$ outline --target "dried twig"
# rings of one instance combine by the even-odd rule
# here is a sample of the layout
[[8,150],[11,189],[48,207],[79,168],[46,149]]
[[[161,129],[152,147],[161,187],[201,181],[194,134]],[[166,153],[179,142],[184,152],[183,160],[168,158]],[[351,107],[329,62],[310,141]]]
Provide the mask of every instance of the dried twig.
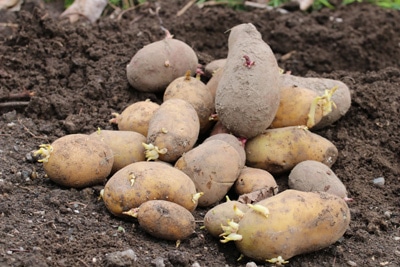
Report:
[[28,106],[29,102],[30,101],[14,101],[10,102],[0,103],[0,109],[3,108],[19,108]]
[[190,0],[184,7],[177,12],[176,16],[180,16],[184,14],[196,1],[197,0]]

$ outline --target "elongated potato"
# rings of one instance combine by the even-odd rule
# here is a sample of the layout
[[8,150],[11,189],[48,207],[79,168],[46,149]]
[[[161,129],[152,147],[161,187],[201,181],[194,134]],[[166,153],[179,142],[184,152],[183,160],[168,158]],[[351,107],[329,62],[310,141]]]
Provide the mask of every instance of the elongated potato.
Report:
[[195,186],[192,180],[183,172],[167,164],[160,162],[150,162],[144,161],[130,164],[117,172],[109,179],[104,188],[103,197],[104,202],[108,210],[113,214],[120,217],[126,217],[123,213],[139,206],[146,201],[155,199],[166,200],[176,203],[184,207],[191,212],[197,207],[197,195]]
[[136,217],[137,217],[139,224],[146,232],[155,237],[168,240],[182,240],[186,239],[195,232],[195,218],[187,209],[175,203],[164,200],[149,200],[139,206]]
[[324,248],[334,243],[343,236],[350,223],[350,211],[345,201],[341,198],[334,195],[323,192],[303,192],[295,190],[287,190],[274,196],[261,201],[254,205],[252,210],[246,212],[239,222],[236,239],[240,239],[235,242],[236,246],[241,253],[253,259],[263,261],[267,260],[272,261],[283,261],[300,254],[316,251]]
[[196,111],[198,115],[200,124],[200,131],[204,133],[206,131],[211,127],[212,121],[208,118],[214,113],[214,101],[212,96],[210,92],[206,87],[206,86],[200,79],[196,78],[190,76],[190,72],[188,71],[185,76],[176,79],[168,85],[164,93],[163,99],[164,101],[175,98],[183,99],[192,105]]
[[289,188],[307,192],[314,191],[321,191],[333,194],[345,199],[347,199],[347,190],[345,186],[342,182],[330,168],[324,164],[320,162],[311,160],[307,160],[299,163],[292,169],[289,175],[288,182]]
[[198,63],[198,59],[196,54],[192,48],[185,43],[168,36],[165,39],[146,45],[135,54],[127,66],[127,78],[132,87],[139,91],[146,92],[163,92],[170,82],[179,77],[182,76],[189,70],[193,73],[196,71]]
[[266,130],[265,133],[259,135],[254,138],[247,141],[245,149],[246,153],[247,166],[266,170],[272,174],[279,174],[290,171],[297,163],[307,160],[313,160],[321,162],[330,167],[334,164],[338,156],[338,151],[334,144],[325,138],[321,136],[311,132],[304,127],[292,126]]
[[318,123],[322,119],[323,115],[323,111],[321,106],[316,106],[314,112],[312,112],[311,108],[318,95],[315,91],[307,88],[291,86],[291,87],[286,86],[281,88],[281,94],[279,107],[270,128],[280,128],[290,126],[296,126],[305,125],[310,129]]
[[39,161],[43,162],[44,169],[47,175],[53,182],[66,187],[81,188],[104,183],[112,169],[114,159],[112,150],[108,145],[85,134],[71,134],[62,137],[56,140],[50,145],[42,145],[40,149],[33,154],[38,155],[45,156]]
[[282,87],[293,86],[301,87],[310,89],[314,91],[319,95],[323,95],[325,92],[325,90],[330,90],[337,86],[337,89],[332,96],[331,100],[335,103],[336,108],[333,108],[331,112],[322,118],[320,122],[316,124],[313,128],[316,129],[320,129],[327,126],[332,124],[346,114],[349,109],[351,105],[351,96],[350,91],[347,85],[340,81],[331,79],[310,77],[301,77],[288,74],[283,74],[280,76],[282,83]]
[[188,175],[193,181],[198,192],[202,192],[205,194],[199,199],[198,206],[205,207],[214,204],[223,199],[236,180],[240,173],[241,167],[241,159],[239,153],[227,142],[219,140],[211,140],[203,143],[182,155],[175,164],[175,167]]
[[261,35],[253,24],[248,23],[236,26],[231,29],[228,42],[229,46],[228,56],[221,79],[219,82],[216,94],[215,103],[216,111],[219,116],[219,120],[235,135],[239,137],[252,138],[264,131],[272,122],[279,106],[281,82],[278,65],[275,57],[271,49],[263,40]]
[[142,144],[144,142],[146,142],[146,137],[139,133],[131,131],[121,131],[103,130],[99,130],[89,135],[95,138],[102,141],[112,149],[114,161],[111,173],[114,173],[124,167],[132,163],[146,160],[145,155],[145,150]]
[[116,123],[118,125],[118,129],[122,131],[132,131],[137,132],[147,137],[149,122],[154,113],[160,106],[159,104],[152,102],[148,99],[148,100],[136,102],[130,105],[123,110],[121,114],[112,114],[117,116],[109,121],[112,123]]
[[240,174],[234,185],[234,189],[237,194],[241,195],[253,192],[259,190],[264,189],[268,189],[269,194],[267,195],[268,197],[274,195],[278,193],[278,186],[273,176],[268,172],[264,170],[256,168],[246,167],[242,169]]
[[231,221],[235,222],[239,222],[243,215],[249,208],[246,204],[233,200],[229,200],[219,204],[208,210],[204,217],[204,225],[206,229],[211,235],[215,237],[219,237],[224,231],[222,226],[228,225]]
[[169,99],[161,104],[160,108],[155,112],[149,123],[149,128],[147,137],[146,156],[147,160],[152,160],[159,159],[168,162],[174,162],[184,153],[192,149],[198,138],[200,127],[199,119],[196,111],[191,104],[181,99]]

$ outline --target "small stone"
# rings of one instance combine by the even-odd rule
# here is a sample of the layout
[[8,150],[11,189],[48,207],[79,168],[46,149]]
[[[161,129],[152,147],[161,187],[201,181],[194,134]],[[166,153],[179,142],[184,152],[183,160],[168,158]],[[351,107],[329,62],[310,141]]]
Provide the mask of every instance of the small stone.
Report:
[[247,264],[246,262],[246,267],[257,267],[257,264],[254,262],[248,262]]
[[379,177],[372,180],[372,181],[374,185],[381,187],[383,187],[385,183],[385,181],[384,177]]
[[193,267],[201,267],[201,266],[197,261],[195,262],[190,266]]
[[106,254],[106,262],[105,266],[121,267],[136,266],[137,257],[135,253],[132,249],[130,249],[123,251],[119,251]]
[[348,263],[347,264],[350,266],[358,266],[356,262],[350,260],[346,262]]
[[158,257],[150,262],[152,263],[151,264],[156,267],[165,267],[164,259],[162,257]]
[[386,211],[385,210],[384,215],[387,219],[390,219],[392,214],[392,212],[390,211]]

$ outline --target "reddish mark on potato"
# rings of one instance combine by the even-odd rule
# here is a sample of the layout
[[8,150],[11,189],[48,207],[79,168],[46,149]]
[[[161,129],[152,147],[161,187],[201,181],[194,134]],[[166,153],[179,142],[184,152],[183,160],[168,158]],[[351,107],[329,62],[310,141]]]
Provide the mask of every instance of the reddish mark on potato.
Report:
[[250,56],[244,55],[243,57],[245,60],[244,66],[247,66],[245,67],[250,68],[254,65],[255,65],[255,61],[251,61],[249,57]]
[[247,141],[247,139],[243,137],[239,137],[238,139],[241,143],[241,144],[244,148]]

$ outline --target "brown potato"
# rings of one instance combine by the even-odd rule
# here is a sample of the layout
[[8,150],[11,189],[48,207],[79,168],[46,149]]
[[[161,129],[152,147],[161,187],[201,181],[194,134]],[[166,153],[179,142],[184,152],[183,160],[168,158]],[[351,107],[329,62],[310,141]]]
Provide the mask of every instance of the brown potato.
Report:
[[210,92],[212,96],[214,105],[215,107],[215,101],[216,93],[218,86],[219,82],[221,79],[223,71],[223,69],[219,69],[215,71],[210,79],[207,83],[206,86],[207,88]]
[[157,159],[168,162],[174,162],[184,153],[192,149],[198,139],[200,127],[198,115],[192,105],[181,99],[169,99],[161,104],[160,108],[155,112],[149,123],[149,128],[147,137],[146,156],[147,160],[155,160]]
[[113,214],[120,217],[126,217],[123,213],[133,208],[137,208],[143,203],[149,200],[167,200],[178,204],[184,207],[191,212],[197,207],[197,201],[198,197],[194,183],[185,173],[167,164],[159,162],[150,162],[144,161],[130,164],[117,172],[109,179],[104,188],[103,197],[104,202],[108,210]]
[[217,59],[210,62],[205,66],[205,74],[210,77],[211,76],[213,76],[218,70],[223,68],[224,67],[226,62],[226,58],[220,58],[222,59]]
[[289,175],[288,182],[289,188],[307,192],[316,191],[321,191],[333,194],[345,199],[347,199],[347,190],[345,186],[342,182],[330,168],[324,164],[320,162],[311,160],[307,160],[297,164],[291,171]]
[[140,205],[138,209],[136,217],[137,217],[139,224],[146,232],[155,237],[168,240],[182,240],[186,239],[195,232],[196,225],[194,216],[185,208],[173,202],[162,200],[149,200]]
[[41,155],[45,157],[40,160],[43,164],[44,170],[49,178],[54,182],[65,187],[80,188],[96,185],[104,183],[106,179],[109,175],[112,169],[114,159],[112,150],[108,145],[85,134],[71,134],[62,137],[56,140],[50,145],[42,145],[40,149],[33,154],[37,155]]
[[225,236],[223,242],[231,240],[237,240],[235,243],[238,250],[246,256],[256,260],[282,263],[294,256],[301,254],[315,251],[329,246],[341,238],[349,226],[350,220],[350,211],[345,201],[341,198],[334,195],[323,192],[303,192],[295,190],[285,190],[283,192],[259,202],[253,206],[252,210],[246,212],[240,221],[235,235]]
[[127,77],[130,84],[133,87],[137,90],[143,92],[163,92],[170,82],[177,78],[185,75],[186,71],[190,70],[193,74],[196,71],[198,63],[198,59],[196,54],[192,48],[185,43],[167,36],[165,39],[146,45],[135,54],[127,66]]
[[204,219],[204,225],[207,231],[214,237],[218,237],[224,232],[222,226],[227,225],[229,221],[239,222],[243,215],[249,208],[247,205],[234,200],[229,200],[220,204],[219,204],[212,208],[205,214]]
[[270,194],[268,196],[274,195],[278,193],[278,186],[273,176],[268,172],[264,170],[250,167],[246,167],[242,169],[240,174],[234,185],[235,192],[239,195],[247,194],[255,191],[263,189],[267,189]]
[[338,151],[334,144],[325,138],[321,136],[311,132],[305,127],[294,126],[266,130],[265,133],[259,135],[254,138],[247,141],[245,146],[247,166],[266,170],[272,174],[280,174],[290,171],[297,163],[307,160],[315,160],[321,162],[330,167],[334,164],[338,156]]
[[112,114],[117,116],[109,121],[112,123],[116,123],[118,125],[118,129],[122,131],[132,131],[137,132],[147,137],[149,122],[154,113],[160,106],[156,103],[152,102],[148,99],[143,101],[136,102],[132,104],[125,108],[121,114]]
[[146,142],[146,137],[139,133],[131,131],[121,131],[103,130],[99,130],[89,135],[95,138],[102,141],[110,147],[113,153],[114,162],[111,173],[114,173],[124,167],[132,163],[140,161],[145,161],[145,150],[142,144],[144,142]]
[[347,85],[340,81],[336,80],[323,78],[305,77],[301,77],[288,74],[283,74],[280,76],[282,83],[282,87],[290,86],[289,87],[295,86],[300,87],[307,88],[314,91],[319,95],[324,95],[325,90],[330,90],[337,86],[337,89],[332,96],[331,100],[335,103],[335,106],[331,112],[322,118],[320,122],[316,124],[313,128],[316,129],[320,129],[327,126],[332,124],[346,114],[349,109],[351,105],[351,96],[350,91]]
[[223,199],[236,180],[240,173],[241,167],[241,159],[239,153],[227,142],[219,140],[211,140],[203,143],[182,155],[175,164],[175,167],[188,175],[193,181],[198,192],[202,192],[205,194],[199,199],[198,206],[205,207],[214,204]]
[[274,55],[271,49],[263,40],[261,35],[252,23],[237,25],[231,29],[228,42],[229,48],[227,60],[216,92],[215,105],[216,111],[222,124],[238,137],[251,138],[256,136],[268,128],[275,116],[279,105],[281,82],[278,64]]
[[192,105],[196,111],[198,115],[200,124],[200,131],[204,133],[206,131],[211,127],[212,121],[208,118],[214,113],[214,103],[213,98],[211,94],[204,83],[200,79],[196,78],[190,76],[190,71],[184,76],[176,79],[168,85],[164,93],[163,99],[164,101],[175,98],[178,98],[186,101]]

